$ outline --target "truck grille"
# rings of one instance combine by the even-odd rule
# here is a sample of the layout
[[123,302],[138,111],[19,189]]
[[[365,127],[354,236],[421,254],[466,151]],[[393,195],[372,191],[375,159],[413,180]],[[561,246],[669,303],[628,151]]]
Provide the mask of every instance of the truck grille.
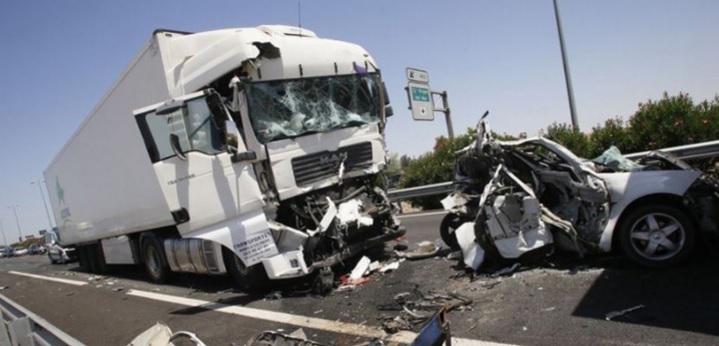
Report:
[[340,165],[344,158],[344,171],[348,172],[356,169],[369,167],[372,163],[372,145],[370,141],[361,143],[343,147],[336,151],[325,151],[294,158],[292,160],[292,166],[296,184],[299,186],[306,185],[338,174]]

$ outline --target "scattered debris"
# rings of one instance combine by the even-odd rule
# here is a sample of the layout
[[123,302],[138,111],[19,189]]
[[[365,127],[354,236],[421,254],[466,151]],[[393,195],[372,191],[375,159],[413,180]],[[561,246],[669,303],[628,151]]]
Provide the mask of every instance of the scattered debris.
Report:
[[161,322],[157,322],[157,323],[133,339],[127,346],[152,345],[171,345],[176,344],[178,340],[185,339],[189,339],[195,346],[206,346],[206,344],[199,339],[196,334],[186,331],[181,331],[173,333],[168,326]]
[[244,345],[251,346],[305,346],[325,346],[325,345],[312,340],[308,340],[303,330],[299,329],[291,334],[284,334],[280,332],[270,331],[265,331],[247,341]]
[[455,293],[439,294],[430,292],[425,295],[416,289],[412,292],[402,292],[395,295],[393,304],[387,304],[378,306],[380,310],[390,310],[399,311],[399,315],[392,317],[384,316],[380,318],[383,320],[382,327],[388,333],[395,333],[401,330],[415,330],[414,327],[427,321],[434,315],[426,311],[435,311],[442,309],[447,312],[459,308],[468,308],[473,302],[472,300]]
[[124,288],[122,287],[117,287],[113,289],[113,291],[118,292],[120,292],[124,290]]
[[542,309],[542,311],[546,312],[550,312],[556,310],[556,307],[548,307],[550,308]]
[[504,276],[511,275],[520,265],[519,263],[515,263],[510,267],[506,267],[497,271],[490,275],[490,277],[495,278],[500,276]]
[[278,300],[282,298],[282,292],[280,291],[274,291],[269,293],[263,298],[266,300]]
[[622,316],[633,311],[645,308],[645,306],[641,304],[639,305],[622,310],[617,311],[613,311],[606,314],[605,318],[607,321],[611,321],[613,319],[617,317]]
[[0,290],[4,290],[9,288],[9,286],[2,286],[1,288],[0,286]]
[[438,245],[428,241],[424,241],[418,244],[418,248],[412,251],[404,252],[400,251],[396,251],[396,253],[399,257],[408,259],[413,260],[423,259],[432,257],[436,256],[441,249]]
[[384,274],[388,272],[396,270],[399,268],[400,262],[402,262],[402,260],[398,260],[400,261],[389,262],[391,263],[386,264],[379,269],[380,274]]

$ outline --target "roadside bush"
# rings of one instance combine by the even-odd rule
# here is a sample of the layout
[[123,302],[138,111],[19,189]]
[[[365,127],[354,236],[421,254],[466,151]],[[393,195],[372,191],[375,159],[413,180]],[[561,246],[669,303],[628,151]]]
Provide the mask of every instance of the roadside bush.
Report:
[[622,153],[630,153],[635,146],[632,141],[632,138],[622,119],[618,117],[605,120],[604,126],[598,125],[592,128],[592,132],[590,135],[590,145],[591,149],[587,158],[593,158],[598,156],[613,145],[617,147]]
[[547,128],[545,137],[561,144],[580,157],[588,157],[592,152],[591,144],[589,137],[580,131],[575,129],[569,124],[555,122]]

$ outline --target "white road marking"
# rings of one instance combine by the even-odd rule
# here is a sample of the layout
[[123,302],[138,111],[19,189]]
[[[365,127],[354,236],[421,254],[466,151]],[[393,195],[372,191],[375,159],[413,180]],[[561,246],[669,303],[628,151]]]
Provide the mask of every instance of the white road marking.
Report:
[[43,276],[27,273],[14,271],[10,271],[7,273],[23,276],[39,279],[57,282],[73,285],[78,286],[83,286],[88,284],[87,282],[58,278]]
[[[350,334],[368,338],[378,338],[388,341],[409,344],[416,338],[417,334],[412,332],[402,331],[395,334],[388,334],[378,327],[374,327],[358,324],[335,321],[254,308],[229,305],[219,303],[138,290],[131,289],[126,292],[127,295],[149,299],[186,306],[193,307],[251,318],[298,326],[343,334]],[[87,285],[87,282],[50,277],[14,271],[9,271],[11,274],[79,286]],[[509,346],[507,344],[452,337],[452,345],[459,346]]]
[[401,214],[395,215],[395,217],[400,218],[409,218],[426,216],[430,216],[446,214],[448,212],[446,211],[436,211],[434,212],[421,213],[413,214]]
[[[392,342],[410,344],[418,334],[412,332],[404,331],[389,335],[380,328],[357,324],[336,321],[272,311],[239,306],[226,305],[219,303],[138,290],[132,290],[127,291],[128,295],[181,305],[199,308],[251,318],[315,329],[344,334],[350,334],[370,338],[378,338]],[[461,345],[503,346],[508,344],[504,344],[461,338],[452,338],[452,345]]]

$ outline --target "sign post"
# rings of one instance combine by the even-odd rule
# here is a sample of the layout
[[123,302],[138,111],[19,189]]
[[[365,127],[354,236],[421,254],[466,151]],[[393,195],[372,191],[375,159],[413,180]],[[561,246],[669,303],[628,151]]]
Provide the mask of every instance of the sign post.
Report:
[[[429,77],[427,71],[411,68],[406,68],[406,74],[408,81],[406,89],[409,102],[409,108],[412,112],[413,119],[421,121],[434,121],[434,111],[439,111],[445,113],[446,120],[448,131],[448,136],[450,139],[454,138],[454,135],[446,91],[438,92],[432,91],[429,82]],[[442,109],[436,109],[434,103],[434,95],[438,95],[442,97]]]

